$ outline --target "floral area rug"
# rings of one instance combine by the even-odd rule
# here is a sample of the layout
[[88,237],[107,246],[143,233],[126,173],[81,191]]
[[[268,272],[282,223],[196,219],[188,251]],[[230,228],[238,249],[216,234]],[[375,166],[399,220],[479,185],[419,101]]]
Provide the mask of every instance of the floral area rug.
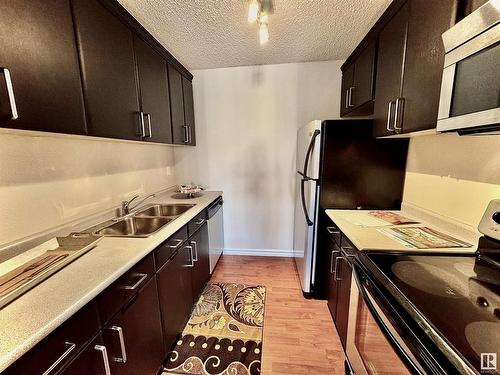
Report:
[[196,304],[190,318],[177,344],[164,363],[164,374],[236,375],[251,375],[260,374],[262,343],[262,334],[264,319],[264,307],[266,290],[264,286],[248,286],[240,284],[217,283],[207,285]]

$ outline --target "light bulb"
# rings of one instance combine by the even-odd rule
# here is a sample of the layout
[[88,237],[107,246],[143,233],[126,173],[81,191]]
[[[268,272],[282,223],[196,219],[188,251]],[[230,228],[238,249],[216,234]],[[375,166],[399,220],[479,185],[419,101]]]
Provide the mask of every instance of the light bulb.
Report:
[[269,40],[269,32],[267,23],[261,23],[259,29],[260,44],[264,44],[268,42]]
[[257,21],[259,12],[259,8],[260,8],[257,0],[251,0],[249,4],[248,22],[252,23]]

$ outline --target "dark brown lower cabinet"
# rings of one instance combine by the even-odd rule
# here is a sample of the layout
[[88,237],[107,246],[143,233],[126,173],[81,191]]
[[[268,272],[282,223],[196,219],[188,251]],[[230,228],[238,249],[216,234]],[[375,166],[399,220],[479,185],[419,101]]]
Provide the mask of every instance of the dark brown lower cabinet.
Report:
[[194,300],[196,300],[203,290],[210,277],[209,254],[208,231],[208,227],[206,223],[190,238],[189,243],[193,247],[194,261],[194,265],[192,273],[192,287]]
[[88,344],[70,365],[64,370],[62,374],[67,375],[107,375],[107,369],[109,369],[110,363],[110,359],[108,349],[104,346],[104,342],[101,334],[99,334],[92,342]]
[[160,311],[158,296],[156,277],[153,277],[132,299],[102,330],[105,344],[107,348],[111,366],[111,374],[116,375],[131,375],[136,374],[153,375],[157,373],[164,357],[164,351]]
[[329,257],[327,283],[327,296],[328,306],[330,310],[333,319],[335,319],[337,308],[337,304],[338,294],[337,296],[338,288],[338,284],[335,277],[334,268],[335,263],[337,258],[340,254],[340,250],[337,245],[332,239],[329,242],[329,249],[328,247]]
[[177,337],[184,327],[189,317],[193,304],[192,286],[191,277],[192,269],[191,246],[184,246],[157,272],[159,297],[162,315],[165,350],[169,351],[175,343]]

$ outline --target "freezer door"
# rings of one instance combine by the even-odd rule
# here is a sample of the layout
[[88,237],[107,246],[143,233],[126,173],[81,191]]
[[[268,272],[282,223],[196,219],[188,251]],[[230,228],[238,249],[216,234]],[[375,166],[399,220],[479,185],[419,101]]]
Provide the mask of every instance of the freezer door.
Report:
[[[297,174],[296,183],[296,195],[294,225],[294,234],[293,251],[295,263],[303,291],[307,293],[311,292],[311,287],[313,272],[313,254],[315,243],[315,230],[317,197],[317,183],[313,180],[304,180],[300,174]],[[301,193],[303,190],[303,197]]]
[[[320,150],[321,140],[321,121],[316,120],[309,123],[298,130],[297,137],[297,145],[296,166],[297,172],[304,174],[308,177],[314,179],[319,179]],[[305,171],[304,170],[305,165],[307,167]]]

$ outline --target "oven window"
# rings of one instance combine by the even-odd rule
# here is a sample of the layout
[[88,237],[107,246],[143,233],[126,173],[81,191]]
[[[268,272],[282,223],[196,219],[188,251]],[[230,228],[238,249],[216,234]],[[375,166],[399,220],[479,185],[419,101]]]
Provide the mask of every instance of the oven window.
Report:
[[355,332],[355,345],[362,360],[368,374],[379,375],[400,375],[411,374],[396,353],[385,337],[371,313],[368,307],[360,294],[359,298]]
[[454,117],[471,113],[483,111],[496,108],[500,106],[500,43],[498,42],[491,46],[456,63],[456,67],[450,116]]

